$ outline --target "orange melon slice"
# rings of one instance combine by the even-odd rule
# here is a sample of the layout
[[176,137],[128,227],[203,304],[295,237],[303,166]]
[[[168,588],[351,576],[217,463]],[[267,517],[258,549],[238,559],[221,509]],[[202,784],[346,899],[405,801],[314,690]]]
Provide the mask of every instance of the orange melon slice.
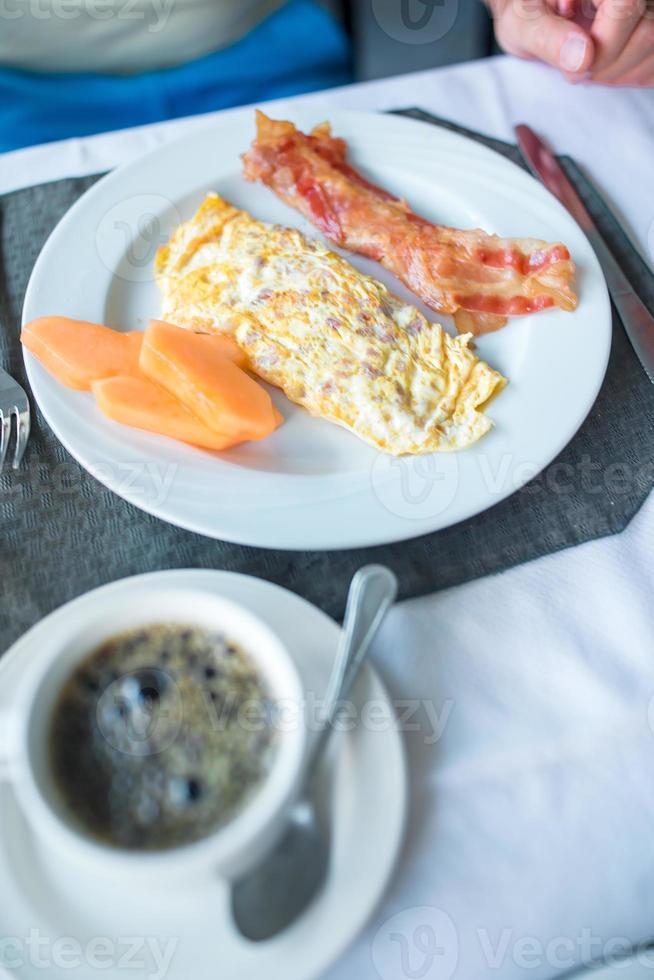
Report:
[[128,376],[118,376],[92,382],[92,390],[99,408],[106,416],[119,423],[176,439],[205,449],[224,450],[240,441],[232,436],[220,434],[208,428],[187,408],[176,398],[158,385],[144,377]]
[[138,373],[138,364],[143,335],[139,332],[122,333],[102,325],[63,317],[52,316],[37,319],[22,327],[21,342],[61,384],[77,390],[89,390],[92,382],[108,377]]
[[231,336],[227,334],[206,334],[196,333],[192,330],[183,329],[167,321],[151,320],[149,326],[151,330],[156,329],[160,336],[178,337],[180,333],[187,336],[192,335],[207,337],[206,343],[217,352],[243,369],[247,369],[249,364],[247,355]]
[[274,407],[267,391],[224,354],[224,337],[193,333],[161,321],[151,321],[145,332],[139,363],[144,374],[180,400],[208,427],[215,431],[229,435],[240,441],[261,439],[271,434],[283,419]]

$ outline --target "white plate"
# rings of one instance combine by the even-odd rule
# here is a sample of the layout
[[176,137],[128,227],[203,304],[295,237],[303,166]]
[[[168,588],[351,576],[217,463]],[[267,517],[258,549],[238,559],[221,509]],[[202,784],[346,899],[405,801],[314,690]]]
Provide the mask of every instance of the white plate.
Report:
[[[52,380],[31,355],[26,355],[27,372],[37,402],[60,441],[98,479],[133,504],[172,523],[209,536],[258,546],[297,549],[343,548],[379,544],[414,537],[466,519],[503,499],[546,466],[572,437],[590,410],[605,374],[611,335],[610,305],[599,265],[583,234],[563,208],[525,172],[492,151],[458,135],[424,123],[391,115],[331,112],[334,131],[348,140],[354,162],[380,184],[406,197],[417,212],[438,221],[462,227],[480,226],[492,233],[565,241],[577,263],[580,306],[574,315],[556,310],[518,321],[479,342],[479,355],[510,378],[510,385],[488,409],[496,429],[474,447],[461,453],[397,460],[371,450],[356,437],[291,405],[279,392],[274,397],[288,422],[269,439],[218,456],[118,425],[101,416],[89,394],[71,392]],[[61,314],[134,330],[159,312],[159,296],[151,275],[153,253],[180,220],[189,218],[211,188],[261,219],[295,225],[314,237],[315,230],[264,187],[243,182],[239,157],[253,138],[254,118],[250,109],[215,120],[207,129],[165,146],[104,178],[79,200],[55,229],[36,263],[25,300],[24,321],[46,314]],[[351,257],[354,264],[384,280],[395,291],[414,299],[375,263]],[[314,112],[295,110],[291,117],[304,130],[321,120]]]
[[[269,942],[254,945],[242,939],[231,922],[226,888],[219,882],[163,893],[147,887],[129,890],[74,873],[54,855],[45,855],[36,848],[9,786],[0,789],[0,937],[0,974],[34,980],[47,974],[50,980],[96,975],[83,960],[77,969],[58,965],[62,939],[76,940],[85,947],[90,939],[106,939],[112,949],[103,956],[110,965],[96,974],[110,980],[120,980],[128,975],[136,980],[153,980],[155,964],[141,942],[139,956],[145,966],[138,970],[119,963],[128,937],[156,942],[161,950],[173,939],[176,951],[165,980],[274,980],[309,980],[325,971],[363,927],[385,888],[401,844],[406,806],[406,771],[401,738],[394,721],[384,725],[379,718],[395,718],[390,701],[376,673],[368,666],[362,673],[351,696],[360,719],[352,731],[338,733],[321,783],[322,796],[329,804],[333,835],[333,853],[326,887],[308,911],[292,927]],[[38,657],[43,636],[51,635],[83,607],[101,607],[108,593],[141,591],[156,579],[168,586],[206,589],[235,600],[252,609],[278,633],[296,659],[308,695],[323,698],[340,631],[332,619],[292,593],[258,579],[218,571],[172,571],[126,579],[94,591],[57,610],[28,632],[0,661],[0,708],[11,702],[15,685],[27,661]],[[361,708],[376,704],[375,727],[364,723]],[[3,962],[14,962],[16,970],[1,971]]]

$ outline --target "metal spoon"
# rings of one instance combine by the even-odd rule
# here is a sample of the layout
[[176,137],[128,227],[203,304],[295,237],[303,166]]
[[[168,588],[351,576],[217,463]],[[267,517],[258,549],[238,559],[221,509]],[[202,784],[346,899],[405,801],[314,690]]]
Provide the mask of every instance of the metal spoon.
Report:
[[341,701],[347,694],[357,675],[372,641],[397,594],[397,580],[391,571],[381,565],[369,565],[359,570],[353,578],[348,595],[343,631],[325,700],[324,724],[309,754],[303,791],[289,818],[287,829],[274,848],[261,863],[232,885],[232,910],[235,922],[242,935],[253,941],[267,940],[287,927],[303,912],[321,888],[327,875],[330,852],[330,840],[321,824],[315,802],[319,764],[331,734]]

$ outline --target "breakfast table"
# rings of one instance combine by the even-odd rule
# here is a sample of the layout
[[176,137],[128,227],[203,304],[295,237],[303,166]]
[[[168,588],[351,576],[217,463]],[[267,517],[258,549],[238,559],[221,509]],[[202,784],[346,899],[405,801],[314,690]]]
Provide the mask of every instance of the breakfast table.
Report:
[[[405,843],[389,888],[366,929],[328,973],[329,980],[451,980],[546,978],[565,975],[580,964],[618,957],[653,934],[654,876],[649,849],[654,811],[651,770],[654,742],[654,603],[651,568],[654,545],[654,500],[651,495],[624,531],[395,606],[376,644],[372,656],[398,708],[407,752],[410,800]],[[557,149],[587,169],[645,260],[654,260],[654,199],[651,193],[651,162],[654,151],[654,93],[568,85],[557,73],[541,65],[500,57],[476,63],[355,85],[292,100],[328,112],[335,107],[370,110],[417,107],[502,140],[513,141],[513,125],[527,121]],[[27,149],[0,156],[0,193],[44,182],[106,171],[208,123],[202,116]],[[654,951],[639,952],[641,974],[654,967]],[[283,116],[283,102],[270,105]]]

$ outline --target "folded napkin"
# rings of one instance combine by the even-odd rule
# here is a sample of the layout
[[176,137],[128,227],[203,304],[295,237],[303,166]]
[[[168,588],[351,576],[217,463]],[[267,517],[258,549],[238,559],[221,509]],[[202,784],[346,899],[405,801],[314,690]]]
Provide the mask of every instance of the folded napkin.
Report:
[[[175,567],[219,568],[261,576],[293,590],[338,618],[342,614],[348,581],[358,566],[372,560],[390,565],[398,575],[402,597],[417,596],[495,572],[554,551],[622,530],[639,508],[654,484],[654,392],[616,317],[611,356],[605,383],[586,422],[555,462],[520,491],[479,516],[439,532],[410,541],[371,549],[303,553],[266,550],[215,541],[173,527],[136,509],[100,485],[68,455],[35,408],[32,435],[22,470],[0,476],[0,573],[3,579],[0,612],[0,647],[5,647],[29,626],[61,603],[103,583],[137,573]],[[17,191],[0,198],[0,363],[27,388],[19,339],[22,300],[33,264],[50,230],[97,176],[64,180]],[[644,301],[654,308],[654,277],[580,169],[566,157],[560,160]],[[462,132],[520,163],[518,149],[412,109],[403,114]],[[564,475],[566,492],[559,490]]]

